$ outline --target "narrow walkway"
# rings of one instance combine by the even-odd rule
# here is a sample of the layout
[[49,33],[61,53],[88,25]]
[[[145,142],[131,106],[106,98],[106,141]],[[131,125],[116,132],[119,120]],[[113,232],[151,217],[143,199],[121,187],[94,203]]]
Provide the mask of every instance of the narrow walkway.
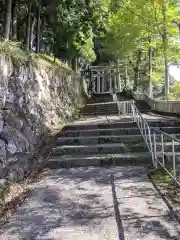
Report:
[[136,167],[127,166],[123,167],[99,168],[90,167],[86,168],[66,169],[52,170],[38,183],[34,187],[32,194],[11,218],[8,224],[5,225],[3,231],[0,236],[1,240],[61,240],[132,240],[140,240],[179,239],[180,231],[176,221],[172,219],[171,215],[165,204],[156,191],[150,182],[143,167]]

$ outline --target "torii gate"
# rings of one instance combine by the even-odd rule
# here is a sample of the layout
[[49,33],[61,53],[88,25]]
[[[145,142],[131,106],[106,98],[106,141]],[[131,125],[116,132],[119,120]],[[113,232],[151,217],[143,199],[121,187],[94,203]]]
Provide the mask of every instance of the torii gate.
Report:
[[114,65],[104,66],[98,65],[100,66],[90,66],[90,75],[91,89],[93,93],[101,94],[102,93],[108,93],[121,92],[122,90],[122,84],[120,70],[120,65]]

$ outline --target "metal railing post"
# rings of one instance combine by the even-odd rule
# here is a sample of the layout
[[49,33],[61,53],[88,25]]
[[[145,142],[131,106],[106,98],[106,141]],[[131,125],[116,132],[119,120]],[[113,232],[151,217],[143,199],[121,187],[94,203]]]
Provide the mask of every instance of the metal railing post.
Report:
[[148,133],[150,146],[150,150],[152,157],[153,166],[155,166],[155,162],[154,155],[153,146],[151,136],[151,132],[149,126],[148,127]]
[[163,167],[165,167],[165,163],[164,152],[164,138],[162,133],[161,135],[161,143],[162,147],[161,145],[162,149],[161,148],[162,152],[162,163]]
[[157,169],[157,160],[156,147],[156,133],[153,133],[153,142],[154,152],[154,156],[155,166]]
[[[160,130],[155,128],[151,136],[151,129],[146,121],[143,117],[133,101],[131,101],[131,111],[132,117],[136,123],[141,133],[148,148],[150,152],[151,153],[153,166],[156,168],[158,167],[158,164],[163,167],[163,168],[171,177],[174,181],[175,184],[179,184],[177,185],[180,186],[180,182],[177,178],[176,159],[176,154],[175,149],[176,141],[180,146],[180,140],[175,137]],[[173,170],[168,168],[168,164],[166,167],[165,144],[165,137],[171,139],[172,143],[172,150],[171,154],[173,163]],[[160,140],[161,146],[157,148],[157,140],[156,136],[157,132],[160,136]]]
[[176,181],[176,163],[175,150],[175,142],[176,141],[172,140],[172,147],[173,161],[173,170],[174,184]]

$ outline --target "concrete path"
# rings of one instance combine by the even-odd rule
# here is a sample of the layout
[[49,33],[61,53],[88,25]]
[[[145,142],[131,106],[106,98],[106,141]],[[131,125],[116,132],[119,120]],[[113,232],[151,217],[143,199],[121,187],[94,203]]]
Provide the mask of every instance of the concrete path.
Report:
[[0,234],[0,240],[98,240],[155,240],[164,239],[171,240],[180,239],[180,230],[178,224],[172,217],[167,207],[150,182],[143,167],[125,166],[127,167],[95,168],[91,167],[85,168],[67,169],[51,170],[41,181],[34,185],[34,189],[31,195],[11,218],[9,222],[5,225]]

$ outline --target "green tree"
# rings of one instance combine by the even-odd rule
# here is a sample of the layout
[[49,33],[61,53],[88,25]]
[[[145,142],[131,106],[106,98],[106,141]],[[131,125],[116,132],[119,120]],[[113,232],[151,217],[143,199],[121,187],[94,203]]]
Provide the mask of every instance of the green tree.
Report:
[[5,4],[6,8],[5,14],[4,29],[4,35],[5,39],[9,40],[10,34],[11,23],[12,9],[12,0],[6,0],[6,6]]
[[[143,70],[149,81],[153,80],[151,76],[153,74],[152,69],[157,71],[156,58],[161,64],[159,67],[160,69],[163,61],[164,71],[165,94],[167,97],[169,90],[167,73],[169,62],[177,61],[177,53],[180,45],[175,42],[179,34],[177,26],[172,24],[173,21],[179,21],[179,9],[176,1],[161,0],[157,1],[153,0],[131,0],[126,2],[122,0],[120,2],[121,6],[118,11],[111,14],[108,21],[107,33],[104,40],[104,44],[107,52],[111,52],[119,58],[119,56],[128,58],[130,63],[133,68],[135,73],[134,84],[134,89],[136,89],[138,84],[140,84],[139,79],[139,70],[143,68]],[[149,82],[150,91],[151,93],[151,82]],[[148,64],[150,60],[152,64]]]
[[94,32],[95,14],[94,3],[90,1],[76,0],[52,0],[54,1],[46,0],[8,0],[3,4],[3,0],[1,0],[0,9],[1,15],[5,16],[3,23],[3,34],[4,38],[21,42],[25,44],[28,50],[35,50],[37,53],[42,52],[52,54],[69,62],[77,62],[78,58],[83,58],[87,62],[93,61],[95,57],[94,48]]

